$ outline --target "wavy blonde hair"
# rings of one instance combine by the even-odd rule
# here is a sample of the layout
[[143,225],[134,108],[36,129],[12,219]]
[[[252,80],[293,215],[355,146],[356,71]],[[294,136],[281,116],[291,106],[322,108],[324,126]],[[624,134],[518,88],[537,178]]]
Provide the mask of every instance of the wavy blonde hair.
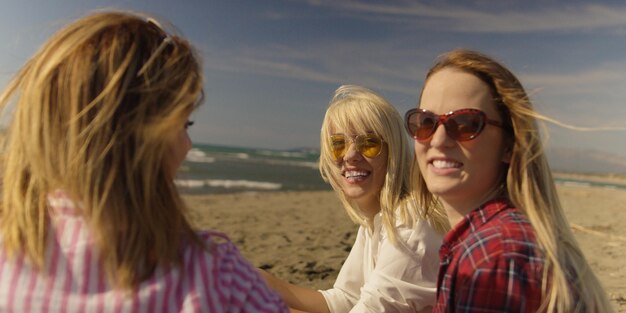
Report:
[[[546,293],[542,310],[549,312],[613,312],[604,290],[585,259],[574,237],[566,218],[559,199],[549,165],[545,156],[539,131],[537,121],[548,119],[535,111],[521,83],[507,68],[489,57],[474,51],[460,49],[444,54],[427,74],[426,80],[435,73],[445,68],[453,68],[475,75],[488,85],[496,101],[496,105],[506,126],[513,131],[508,140],[511,157],[505,182],[509,198],[515,206],[527,216],[536,233],[538,242],[546,258],[543,286]],[[419,194],[419,202],[429,209],[442,207],[440,202],[429,192],[421,174],[416,170],[414,174]]]
[[345,85],[339,87],[335,92],[327,109],[320,132],[320,143],[321,149],[319,167],[323,179],[330,184],[337,194],[348,214],[354,222],[369,228],[373,227],[370,220],[363,214],[356,203],[348,199],[343,192],[340,183],[341,175],[340,170],[332,156],[330,136],[335,128],[350,130],[358,134],[373,132],[382,137],[388,149],[387,168],[384,183],[379,195],[382,218],[382,223],[392,242],[397,243],[396,224],[396,213],[400,216],[402,222],[413,225],[417,218],[424,218],[436,229],[442,233],[447,229],[448,221],[442,210],[432,211],[428,214],[416,205],[413,190],[410,185],[410,167],[412,163],[413,153],[403,127],[402,118],[396,109],[381,96],[366,88],[353,85]]
[[202,97],[202,80],[200,63],[190,44],[181,37],[167,34],[156,23],[140,15],[118,12],[98,12],[75,21],[52,36],[16,75],[0,98],[0,105],[5,111],[14,104],[14,111],[3,149],[2,171],[3,179],[0,213],[0,233],[3,239],[3,248],[11,255],[23,254],[43,271],[50,216],[46,200],[47,194],[61,188],[80,206],[78,213],[84,217],[94,236],[95,244],[110,282],[119,287],[134,287],[152,275],[156,267],[181,264],[181,246],[186,242],[201,245],[185,216],[185,206],[173,183],[172,170],[168,165],[171,144]]

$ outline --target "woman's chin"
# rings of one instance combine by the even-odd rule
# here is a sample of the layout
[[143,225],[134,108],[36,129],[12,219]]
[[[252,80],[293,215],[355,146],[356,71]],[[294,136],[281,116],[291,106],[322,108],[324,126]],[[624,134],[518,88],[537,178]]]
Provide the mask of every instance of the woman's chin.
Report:
[[454,196],[456,193],[458,196],[459,187],[458,185],[442,184],[431,185],[433,184],[429,185],[426,186],[428,186],[428,190],[435,196],[440,198],[444,198]]

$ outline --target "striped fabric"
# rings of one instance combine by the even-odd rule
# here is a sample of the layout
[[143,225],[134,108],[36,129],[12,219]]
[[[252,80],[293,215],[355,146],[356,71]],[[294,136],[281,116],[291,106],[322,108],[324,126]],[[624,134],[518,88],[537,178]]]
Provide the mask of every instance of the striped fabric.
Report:
[[185,275],[178,268],[168,269],[159,268],[151,278],[141,284],[137,292],[130,293],[113,289],[106,282],[97,253],[93,248],[90,232],[82,218],[73,214],[73,204],[64,194],[57,192],[49,198],[52,211],[50,234],[48,238],[46,256],[46,273],[35,271],[23,257],[8,260],[4,251],[0,250],[0,312],[191,312],[289,312],[287,308],[277,294],[270,290],[255,269],[240,254],[236,247],[222,234],[214,232],[200,232],[201,238],[212,243],[213,248],[210,253],[200,249],[190,247],[184,250],[183,264]]

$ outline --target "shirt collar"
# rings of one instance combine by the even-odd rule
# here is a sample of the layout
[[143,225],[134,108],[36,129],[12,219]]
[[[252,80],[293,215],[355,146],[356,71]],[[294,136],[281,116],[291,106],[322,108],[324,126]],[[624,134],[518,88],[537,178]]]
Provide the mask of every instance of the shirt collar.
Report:
[[77,206],[71,198],[68,193],[60,189],[57,189],[47,195],[47,200],[50,211],[52,213],[55,215],[78,215]]
[[479,228],[490,220],[501,211],[512,205],[507,198],[500,197],[490,200],[479,207],[473,210],[469,213],[446,234],[443,239],[442,250],[449,251],[472,232]]

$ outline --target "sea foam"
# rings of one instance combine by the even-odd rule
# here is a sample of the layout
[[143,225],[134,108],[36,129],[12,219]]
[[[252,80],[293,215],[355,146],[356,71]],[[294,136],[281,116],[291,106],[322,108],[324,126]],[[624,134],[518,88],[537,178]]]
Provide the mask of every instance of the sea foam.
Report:
[[208,179],[204,180],[190,179],[177,179],[174,183],[178,186],[188,188],[216,187],[231,189],[236,188],[251,189],[274,190],[278,190],[282,188],[282,184],[269,182],[264,182],[245,180],[230,180]]
[[207,156],[205,152],[195,148],[193,148],[187,153],[186,160],[190,162],[203,163],[211,163],[215,162],[216,158]]

